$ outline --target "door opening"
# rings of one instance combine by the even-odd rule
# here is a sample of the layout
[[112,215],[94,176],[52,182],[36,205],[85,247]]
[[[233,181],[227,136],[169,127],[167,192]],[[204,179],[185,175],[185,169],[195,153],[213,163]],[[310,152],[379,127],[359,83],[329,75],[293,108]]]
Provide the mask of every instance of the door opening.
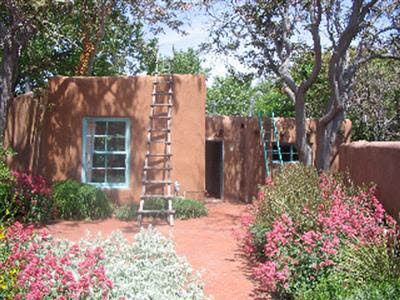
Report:
[[206,190],[209,196],[214,198],[223,199],[223,172],[224,174],[223,165],[223,141],[219,140],[206,140]]

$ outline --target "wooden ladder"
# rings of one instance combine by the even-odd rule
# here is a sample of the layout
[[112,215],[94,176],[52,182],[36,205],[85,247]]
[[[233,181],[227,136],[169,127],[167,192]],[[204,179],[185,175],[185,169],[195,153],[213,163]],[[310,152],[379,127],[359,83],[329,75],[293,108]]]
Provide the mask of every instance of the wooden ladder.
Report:
[[[174,224],[174,216],[175,212],[172,206],[172,200],[173,196],[171,174],[172,167],[171,162],[172,153],[171,152],[171,128],[173,104],[173,76],[169,71],[167,75],[158,75],[156,72],[153,82],[152,95],[152,99],[150,107],[149,124],[147,132],[147,148],[143,170],[142,191],[138,213],[138,220],[139,226],[142,226],[143,216],[147,214],[163,214],[168,216],[168,222],[172,227]],[[163,199],[165,209],[160,210],[154,209],[145,209],[145,202],[152,199]]]

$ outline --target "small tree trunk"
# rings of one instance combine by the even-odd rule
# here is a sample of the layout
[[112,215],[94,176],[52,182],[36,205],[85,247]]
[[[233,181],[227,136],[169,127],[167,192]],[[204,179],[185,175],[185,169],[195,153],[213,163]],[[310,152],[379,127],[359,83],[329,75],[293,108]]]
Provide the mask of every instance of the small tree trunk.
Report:
[[316,166],[319,171],[326,171],[330,168],[332,160],[333,152],[333,148],[336,142],[337,134],[344,119],[344,114],[343,110],[339,110],[335,115],[329,123],[318,122],[317,131],[317,141]]
[[7,121],[7,115],[9,104],[13,98],[15,81],[16,74],[19,58],[19,48],[17,43],[13,41],[9,41],[4,43],[3,58],[0,67],[0,143],[3,143],[4,134]]
[[299,156],[299,160],[306,165],[312,165],[312,150],[310,146],[307,141],[306,120],[304,94],[298,92],[296,95],[295,107],[296,117],[296,143]]

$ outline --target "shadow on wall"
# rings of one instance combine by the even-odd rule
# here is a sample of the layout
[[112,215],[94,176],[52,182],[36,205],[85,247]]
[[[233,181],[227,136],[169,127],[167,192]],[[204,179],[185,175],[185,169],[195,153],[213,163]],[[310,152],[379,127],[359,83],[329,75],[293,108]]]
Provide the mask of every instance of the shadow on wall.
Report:
[[[108,190],[112,197],[122,202],[131,201],[140,195],[142,172],[147,140],[146,135],[149,121],[150,105],[154,78],[150,76],[129,76],[127,77],[55,77],[50,80],[47,96],[37,100],[31,95],[25,95],[15,99],[10,109],[6,134],[7,143],[18,151],[18,155],[10,159],[10,164],[17,169],[30,171],[44,176],[51,181],[65,180],[70,178],[80,180],[82,169],[83,117],[128,117],[131,123],[130,137],[130,182],[129,189],[116,189]],[[174,84],[177,88],[173,102],[173,123],[172,138],[174,143],[181,142],[185,149],[175,158],[178,162],[176,166],[178,170],[188,169],[188,174],[176,174],[180,181],[185,182],[187,189],[204,194],[204,160],[200,159],[198,163],[192,158],[204,158],[204,117],[205,91],[204,76],[178,75],[174,78]],[[192,145],[197,149],[184,155],[188,145]],[[193,168],[200,174],[193,174]],[[179,128],[174,128],[174,121]],[[188,122],[193,120],[195,124]]]
[[400,222],[400,195],[399,191],[400,179],[400,142],[375,142],[357,141],[340,147],[339,163],[341,172],[347,172],[352,180],[358,184],[366,184],[375,183],[377,186],[377,196],[379,200],[390,214]]
[[[265,178],[265,165],[263,155],[263,147],[261,142],[259,125],[257,117],[237,117],[210,115],[206,117],[206,140],[223,140],[224,144],[224,193],[223,197],[228,200],[240,200],[246,202],[251,202],[257,195],[259,185],[264,184]],[[296,144],[295,121],[293,118],[275,118],[278,134],[279,142],[287,144]],[[341,143],[350,141],[351,122],[347,119],[342,126],[341,132],[338,136],[331,165],[333,170],[338,169],[338,148]],[[263,121],[266,138],[270,141],[268,145],[268,149],[272,149],[272,143],[276,142],[271,119],[265,117]],[[309,143],[311,144],[315,159],[316,147],[316,140],[317,120],[308,120]],[[269,159],[272,159],[271,154],[269,154]]]

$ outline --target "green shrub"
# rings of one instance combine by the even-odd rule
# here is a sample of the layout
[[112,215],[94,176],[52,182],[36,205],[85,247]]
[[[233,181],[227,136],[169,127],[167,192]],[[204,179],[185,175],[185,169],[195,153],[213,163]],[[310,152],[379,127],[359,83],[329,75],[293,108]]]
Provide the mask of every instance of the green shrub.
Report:
[[[305,167],[300,164],[294,164],[286,166],[274,176],[273,184],[261,187],[259,195],[260,201],[254,223],[251,224],[250,230],[254,238],[254,245],[256,248],[255,256],[263,256],[263,251],[265,243],[265,233],[273,227],[273,223],[283,214],[289,215],[294,223],[301,224],[303,231],[312,230],[315,226],[317,215],[317,206],[324,202],[319,187],[319,179],[318,174],[314,168],[310,167]],[[304,214],[304,207],[308,207],[309,214]]]
[[99,219],[111,216],[112,210],[111,202],[105,193],[101,190],[91,185],[82,183],[72,180],[60,181],[53,186],[53,196],[60,218],[78,220],[89,218],[90,219]]
[[16,213],[16,208],[13,202],[14,197],[13,196],[12,188],[12,184],[14,180],[12,176],[11,171],[6,163],[6,159],[7,155],[12,154],[10,150],[5,149],[0,146],[0,222],[7,222],[12,221]]
[[[197,218],[202,216],[206,216],[208,213],[207,209],[203,203],[199,201],[191,199],[181,198],[174,198],[172,201],[173,208],[175,211],[175,217],[178,219],[186,219]],[[138,204],[133,204],[131,205],[124,205],[119,207],[115,209],[114,213],[116,217],[121,220],[131,220],[137,217]],[[162,210],[166,208],[167,203],[168,202],[162,199],[150,199],[145,201],[144,209],[149,210]],[[153,217],[159,217],[163,215],[153,214]]]
[[[317,174],[316,170],[300,165],[292,165],[283,168],[260,192],[259,199],[250,215],[243,216],[242,223],[245,229],[240,235],[243,251],[258,262],[254,269],[253,274],[263,289],[284,298],[311,299],[349,299],[354,296],[354,299],[375,299],[375,294],[384,297],[396,294],[400,269],[399,259],[392,247],[387,248],[392,236],[395,236],[395,222],[385,211],[375,194],[375,188],[363,189],[352,186],[347,187],[342,179],[330,174]],[[364,290],[367,285],[371,290]]]
[[118,219],[124,221],[129,221],[135,219],[137,216],[138,205],[135,203],[131,204],[127,204],[120,206],[116,207],[114,210],[114,216]]

